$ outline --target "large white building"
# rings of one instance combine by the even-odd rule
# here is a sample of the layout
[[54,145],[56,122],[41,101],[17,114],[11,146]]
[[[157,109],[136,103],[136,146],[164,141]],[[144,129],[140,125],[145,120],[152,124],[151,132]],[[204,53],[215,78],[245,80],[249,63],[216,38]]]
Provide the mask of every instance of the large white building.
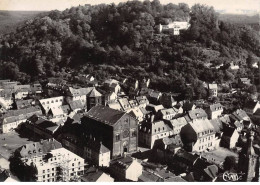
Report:
[[160,33],[165,31],[169,31],[167,32],[171,31],[174,35],[178,35],[180,34],[180,30],[187,30],[190,26],[189,22],[183,22],[175,21],[173,22],[172,22],[167,25],[163,25],[159,24],[159,31]]
[[79,181],[82,174],[83,176],[84,168],[84,159],[64,148],[62,146],[60,143],[53,139],[48,139],[50,140],[45,140],[40,142],[30,143],[23,146],[19,148],[16,152],[19,152],[22,160],[25,164],[29,165],[33,164],[37,169],[37,173],[36,178],[38,182],[53,182],[60,181],[64,182],[73,181]]

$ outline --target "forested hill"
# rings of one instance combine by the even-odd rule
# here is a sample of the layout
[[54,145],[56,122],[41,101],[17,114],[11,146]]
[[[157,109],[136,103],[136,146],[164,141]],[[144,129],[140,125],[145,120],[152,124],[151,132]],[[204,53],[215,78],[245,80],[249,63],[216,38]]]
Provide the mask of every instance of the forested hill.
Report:
[[[140,79],[147,77],[151,78],[152,86],[161,90],[186,92],[188,96],[194,92],[199,96],[204,95],[201,91],[202,81],[215,81],[220,82],[233,80],[237,76],[252,75],[250,65],[256,60],[259,53],[260,43],[259,35],[249,26],[238,26],[218,20],[218,16],[212,7],[197,4],[191,7],[183,3],[176,5],[172,4],[162,5],[158,0],[148,1],[143,2],[137,1],[131,1],[117,5],[112,4],[108,5],[103,4],[95,6],[88,5],[75,7],[61,12],[55,11],[28,21],[17,29],[15,33],[3,36],[1,40],[2,47],[1,51],[0,78],[18,79],[24,82],[42,79],[46,77],[56,76],[66,78],[64,71],[70,69],[84,73],[91,73],[99,79],[107,78],[110,74],[128,77],[133,76]],[[180,36],[158,34],[157,25],[161,23],[166,25],[169,20],[174,21],[190,21],[191,27],[186,31],[182,31]],[[228,66],[231,61],[246,66],[235,74],[228,70]],[[224,63],[224,67],[220,70],[206,67],[209,63],[216,65]]]

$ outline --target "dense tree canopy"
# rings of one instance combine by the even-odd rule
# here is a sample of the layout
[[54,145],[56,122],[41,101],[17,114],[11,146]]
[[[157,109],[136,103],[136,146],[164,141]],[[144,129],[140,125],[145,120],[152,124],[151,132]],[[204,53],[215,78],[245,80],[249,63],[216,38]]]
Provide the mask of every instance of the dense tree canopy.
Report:
[[[103,79],[114,73],[123,76],[133,76],[137,78],[150,77],[153,87],[157,89],[184,93],[189,98],[194,94],[200,98],[205,96],[202,81],[210,82],[215,81],[219,82],[228,81],[232,82],[235,77],[244,76],[249,73],[250,67],[259,53],[260,45],[259,35],[249,26],[242,26],[220,21],[213,7],[197,4],[190,8],[187,4],[181,3],[177,5],[173,4],[162,5],[159,0],[146,0],[142,2],[135,0],[124,3],[107,5],[103,4],[94,6],[89,5],[73,7],[62,12],[56,10],[41,15],[18,27],[16,32],[4,36],[1,40],[2,46],[0,50],[1,69],[0,78],[20,79],[24,82],[52,76],[59,76],[66,68],[75,69],[83,73],[91,73],[99,79]],[[189,21],[191,25],[189,29],[181,32],[180,36],[158,34],[158,24],[167,24],[171,21]],[[232,61],[240,62],[242,65],[248,63],[248,68],[244,69],[241,73],[235,74],[226,67]],[[209,62],[214,65],[225,64],[223,68],[218,70],[206,67]],[[190,92],[185,91],[187,84],[190,84]]]

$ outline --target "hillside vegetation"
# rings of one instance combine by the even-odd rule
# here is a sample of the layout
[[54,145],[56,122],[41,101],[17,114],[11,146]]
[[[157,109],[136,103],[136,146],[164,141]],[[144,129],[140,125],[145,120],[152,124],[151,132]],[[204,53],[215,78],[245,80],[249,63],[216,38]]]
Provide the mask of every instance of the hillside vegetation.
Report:
[[[65,71],[70,70],[79,73],[90,73],[98,79],[104,79],[116,74],[123,77],[134,77],[140,79],[147,77],[151,78],[151,84],[154,88],[164,91],[181,92],[187,99],[196,94],[198,99],[206,95],[201,81],[232,82],[236,77],[243,76],[253,77],[254,72],[250,65],[258,59],[260,45],[260,39],[258,33],[249,26],[239,26],[219,20],[218,15],[212,7],[197,4],[190,8],[187,4],[182,3],[177,5],[171,4],[163,5],[157,0],[150,1],[146,0],[144,2],[136,1],[131,1],[117,5],[112,4],[108,5],[103,4],[95,6],[88,5],[75,7],[62,11],[53,11],[28,21],[17,28],[15,33],[6,35],[2,39],[0,71],[0,78],[18,79],[24,82],[38,80],[53,76],[66,78]],[[188,30],[182,31],[180,36],[167,35],[158,33],[157,27],[159,23],[166,24],[169,19],[173,21],[190,21],[191,26]],[[227,68],[232,61],[239,63],[244,67],[234,73]],[[224,67],[220,69],[208,68],[205,64],[217,65],[223,63]]]
[[26,20],[31,19],[35,17],[41,13],[43,13],[44,12],[34,11],[6,11],[0,10],[0,35],[3,34],[9,33],[16,30],[17,27],[25,22]]

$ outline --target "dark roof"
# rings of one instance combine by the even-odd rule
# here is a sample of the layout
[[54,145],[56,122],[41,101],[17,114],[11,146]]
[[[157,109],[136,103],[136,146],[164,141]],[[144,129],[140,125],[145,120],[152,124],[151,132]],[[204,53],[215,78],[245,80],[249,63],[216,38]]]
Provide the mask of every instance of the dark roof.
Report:
[[146,182],[158,182],[160,179],[158,176],[152,173],[145,171],[143,171],[141,176],[137,179],[139,179],[139,181]]
[[110,108],[102,105],[98,105],[90,109],[85,115],[87,117],[101,122],[109,125],[113,125],[125,114],[127,113],[113,109]]
[[245,107],[244,108],[250,109],[254,109],[259,102],[257,101],[249,101],[245,103]]
[[130,156],[126,156],[126,157],[115,160],[111,162],[110,166],[113,167],[111,166],[116,166],[120,169],[121,168],[123,170],[128,168],[132,163],[133,162],[133,158],[129,157]]
[[185,151],[186,150],[179,149],[181,150],[178,150],[176,154],[175,153],[174,158],[176,161],[184,163],[190,166],[193,166],[195,162],[198,158],[198,156],[197,156]]
[[216,178],[218,173],[218,167],[215,165],[211,165],[209,166],[205,169],[204,170],[207,175],[212,179]]
[[96,182],[104,172],[100,170],[98,170],[98,169],[94,167],[92,167],[88,168],[85,172],[85,174],[80,178],[85,182]]
[[60,143],[54,139],[51,139],[47,140],[42,140],[44,141],[30,143],[22,146],[15,151],[18,151],[23,159],[23,157],[30,157],[39,155],[46,154],[52,150],[60,148],[62,148],[62,147],[61,143]]
[[176,177],[172,177],[168,179],[165,179],[165,182],[187,182],[187,181],[183,179],[183,178],[179,176],[174,176]]
[[223,128],[223,136],[230,137],[231,137],[236,129],[231,127],[227,127],[227,126]]
[[16,100],[17,109],[19,109],[25,107],[31,106],[31,104],[33,101],[33,99],[29,99],[27,100]]

